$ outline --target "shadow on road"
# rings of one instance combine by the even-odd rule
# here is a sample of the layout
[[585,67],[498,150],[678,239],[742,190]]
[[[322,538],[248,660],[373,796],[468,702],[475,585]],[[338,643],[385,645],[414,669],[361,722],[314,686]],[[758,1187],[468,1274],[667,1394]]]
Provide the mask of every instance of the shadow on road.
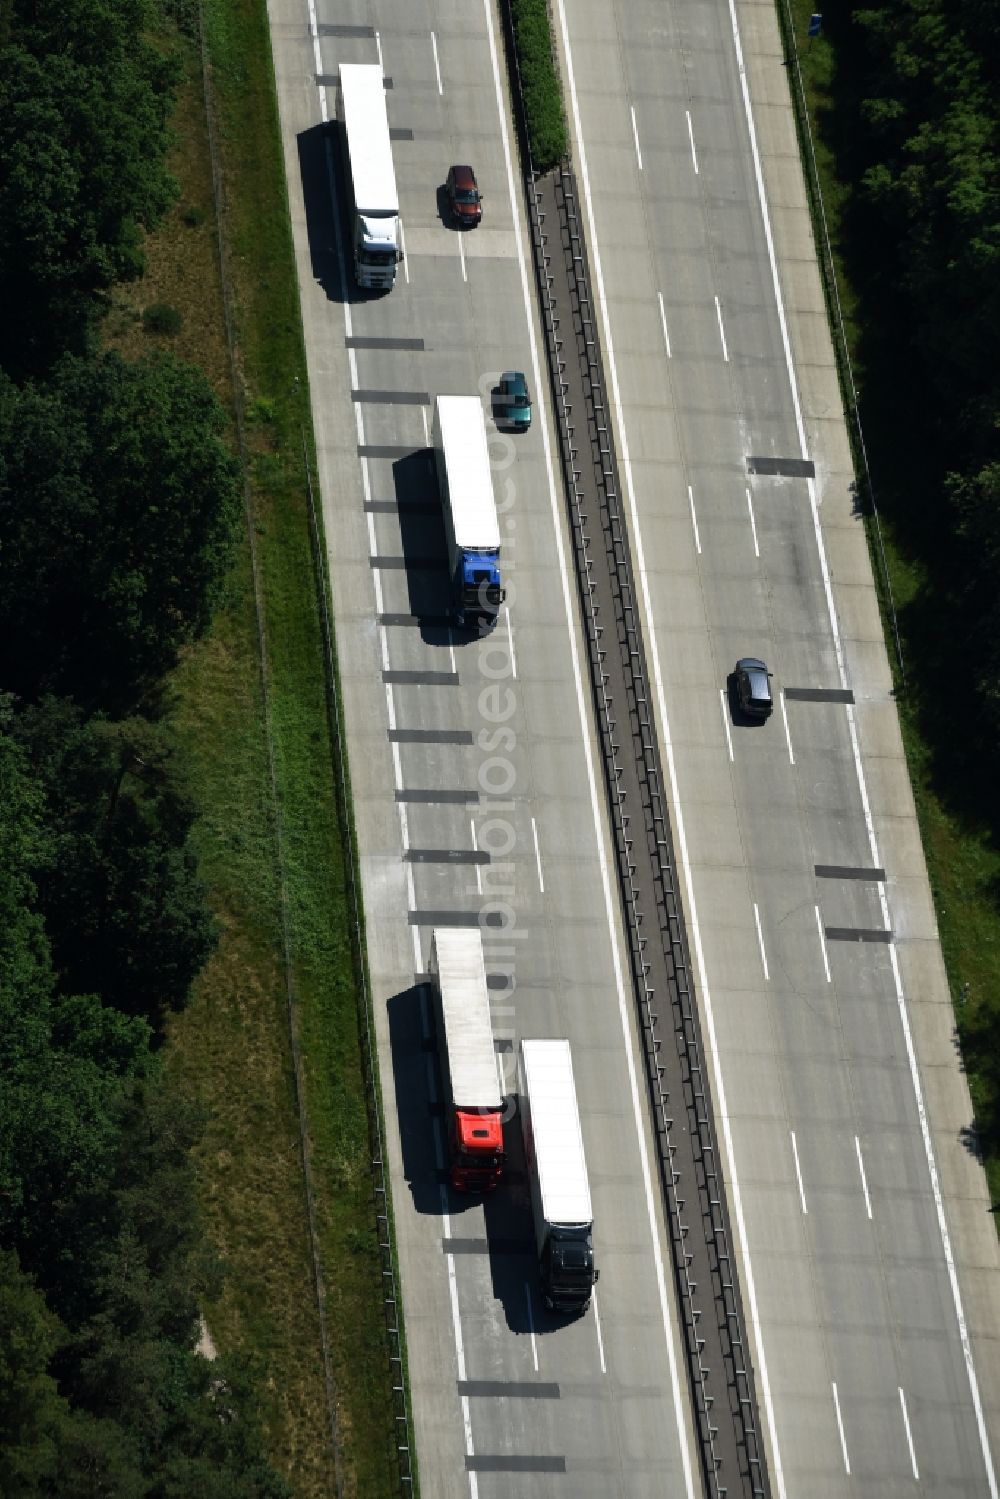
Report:
[[417,620],[422,640],[433,646],[447,646],[452,639],[457,643],[461,632],[450,635],[448,615],[450,592],[447,548],[432,449],[418,449],[393,463],[393,475],[403,558],[405,565],[410,613]]
[[[355,284],[352,268],[352,238],[349,209],[350,195],[344,172],[340,124],[335,121],[314,126],[298,135],[297,143],[312,274],[331,301],[353,303],[379,299],[387,294],[384,289],[361,289]],[[337,254],[337,228],[340,235],[344,264],[342,273]]]

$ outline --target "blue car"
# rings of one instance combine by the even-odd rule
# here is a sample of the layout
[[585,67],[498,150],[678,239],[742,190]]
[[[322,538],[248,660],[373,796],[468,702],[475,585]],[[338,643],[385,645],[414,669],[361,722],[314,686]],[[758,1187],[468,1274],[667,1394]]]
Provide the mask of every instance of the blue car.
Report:
[[513,430],[523,432],[531,426],[532,404],[525,375],[519,371],[508,371],[501,374],[496,405],[497,413],[497,424]]

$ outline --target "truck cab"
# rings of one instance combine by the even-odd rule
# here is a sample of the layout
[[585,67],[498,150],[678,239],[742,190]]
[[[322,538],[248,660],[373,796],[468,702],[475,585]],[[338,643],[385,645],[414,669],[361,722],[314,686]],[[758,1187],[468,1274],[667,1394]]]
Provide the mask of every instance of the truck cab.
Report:
[[451,1119],[449,1130],[450,1183],[455,1190],[462,1192],[491,1191],[502,1178],[504,1163],[504,1146],[501,1114],[495,1110],[474,1110],[456,1108]]
[[355,278],[359,286],[366,289],[389,289],[394,285],[397,265],[403,257],[396,243],[396,219],[366,215],[358,213],[354,243],[354,260]]
[[500,608],[505,598],[505,591],[502,587],[497,555],[458,553],[456,575],[453,581],[455,623],[460,629],[472,624],[484,634],[495,626]]
[[540,1279],[544,1303],[547,1309],[572,1314],[584,1313],[590,1305],[593,1286],[599,1277],[599,1271],[595,1268],[590,1224],[577,1226],[564,1225],[552,1227],[545,1242],[539,1264]]

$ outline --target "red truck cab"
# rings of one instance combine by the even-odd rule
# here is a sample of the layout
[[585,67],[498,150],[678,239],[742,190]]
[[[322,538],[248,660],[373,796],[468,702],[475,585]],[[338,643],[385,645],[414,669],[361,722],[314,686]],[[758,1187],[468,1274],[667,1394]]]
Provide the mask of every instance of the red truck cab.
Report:
[[450,1180],[452,1187],[459,1191],[491,1191],[498,1183],[503,1173],[504,1151],[502,1119],[500,1111],[471,1111],[454,1108],[450,1133]]

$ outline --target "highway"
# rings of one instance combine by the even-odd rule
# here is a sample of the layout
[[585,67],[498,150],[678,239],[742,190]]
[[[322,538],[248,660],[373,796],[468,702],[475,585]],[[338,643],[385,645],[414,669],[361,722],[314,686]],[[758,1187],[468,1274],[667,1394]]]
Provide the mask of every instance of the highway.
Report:
[[[953,1047],[950,1005],[905,770],[864,537],[852,503],[850,468],[771,6],[558,3],[559,31],[616,405],[618,447],[632,509],[633,551],[643,576],[646,642],[659,681],[659,733],[671,766],[672,809],[703,1014],[714,1037],[716,1105],[724,1119],[731,1192],[742,1231],[744,1286],[752,1309],[775,1492],[794,1494],[995,1494],[997,1248],[984,1182],[960,1138],[972,1115]],[[762,655],[772,669],[779,708],[765,727],[734,722],[725,679],[741,655]]]
[[[417,1451],[423,1492],[436,1497],[695,1495],[701,1488],[620,932],[537,323],[496,16],[489,2],[270,0],[271,29],[316,434],[388,1128]],[[998,1255],[981,1173],[958,1138],[970,1109],[951,1043],[951,1014],[905,772],[864,538],[849,501],[850,470],[770,5],[728,6],[555,3],[628,498],[703,1021],[708,1035],[776,1495],[996,1494]],[[422,981],[432,925],[469,922],[484,908],[495,1034],[507,1077],[521,1035],[566,1035],[572,1043],[593,1196],[600,1283],[591,1314],[562,1326],[539,1305],[522,1172],[484,1206],[451,1197],[440,1183],[441,1127]],[[427,448],[433,394],[490,392],[501,369],[526,369],[537,407],[530,433],[490,440],[510,602],[494,635],[479,643],[453,637],[442,619],[446,582],[439,502]],[[383,63],[407,255],[396,288],[382,300],[349,297],[329,131],[341,62]],[[733,723],[724,688],[737,655],[760,652],[771,664],[779,708],[760,729]],[[472,161],[486,200],[483,225],[462,237],[440,222],[440,185],[451,162]],[[752,137],[742,78],[747,77],[759,134]],[[816,478],[789,477],[804,460]]]
[[[416,1438],[423,1490],[436,1496],[550,1494],[557,1474],[581,1496],[695,1494],[698,1480],[674,1324],[674,1309],[631,1021],[573,614],[561,497],[555,486],[550,432],[540,415],[525,437],[496,439],[492,451],[504,546],[508,608],[488,641],[453,640],[442,620],[446,581],[439,500],[427,449],[432,394],[489,392],[503,367],[524,367],[537,396],[543,388],[493,14],[482,4],[450,12],[406,4],[380,12],[377,38],[367,8],[286,6],[272,9],[272,31],[302,293],[365,900],[370,965],[382,1051]],[[524,1180],[515,1155],[509,1184],[488,1205],[449,1198],[440,1183],[441,1137],[422,990],[432,925],[475,920],[482,908],[503,925],[485,931],[495,1033],[513,1089],[513,1047],[522,1035],[565,1035],[571,1040],[591,1179],[601,1280],[591,1313],[566,1325],[548,1319],[538,1299]],[[407,258],[391,296],[345,304],[323,119],[334,114],[332,87],[316,84],[345,62],[379,59],[392,83],[388,98]],[[474,162],[487,205],[483,226],[462,239],[440,223],[438,190],[451,161]]]

